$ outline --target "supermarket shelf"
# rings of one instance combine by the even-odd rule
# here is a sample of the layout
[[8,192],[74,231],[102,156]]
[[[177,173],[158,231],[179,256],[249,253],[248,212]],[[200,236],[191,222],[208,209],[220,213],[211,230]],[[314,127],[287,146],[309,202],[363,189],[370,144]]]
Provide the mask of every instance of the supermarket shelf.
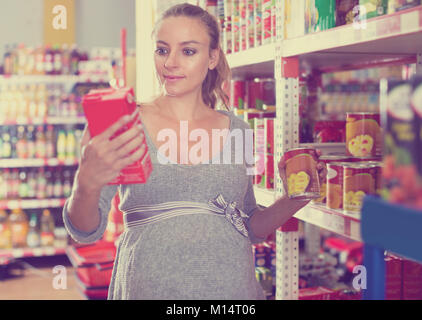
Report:
[[269,207],[270,206],[274,203],[275,199],[275,191],[254,186],[254,192],[256,200],[258,205],[265,207]]
[[275,43],[269,44],[250,49],[240,52],[227,55],[227,59],[230,67],[232,71],[234,77],[250,78],[259,77],[274,77],[275,44]]
[[58,208],[63,207],[67,199],[65,198],[50,198],[48,199],[27,199],[5,200],[0,200],[0,209],[7,210],[11,210],[19,208],[22,209],[33,209],[54,208]]
[[[301,220],[331,231],[357,241],[361,241],[360,226],[360,214],[351,214],[345,213],[341,210],[335,210],[327,208],[325,205],[315,203],[311,203],[296,213],[294,217]],[[275,191],[261,188],[254,186],[254,192],[257,204],[264,207],[268,207],[272,205],[276,198]]]
[[299,147],[304,148],[313,148],[321,150],[323,154],[346,154],[346,147],[345,143],[303,143],[299,144]]
[[376,61],[380,62],[391,59],[411,57],[422,52],[422,5],[403,11],[367,20],[365,29],[357,28],[351,24],[283,41],[282,53],[284,57],[300,56],[301,64],[312,68],[345,68],[351,65],[360,65]]
[[327,208],[321,204],[311,203],[295,214],[295,217],[301,220],[344,236],[357,241],[362,241],[360,227],[360,214],[347,214],[340,210],[335,210]]
[[0,265],[6,265],[12,260],[17,258],[40,257],[49,256],[62,255],[66,255],[66,248],[44,247],[40,247],[36,248],[24,248],[4,249],[0,249]]
[[0,75],[0,84],[6,83],[16,83],[20,84],[33,83],[66,83],[89,82],[102,82],[109,83],[109,77],[102,75]]
[[53,125],[70,124],[85,124],[87,119],[83,116],[55,116],[57,117],[35,118],[18,118],[15,120],[11,121],[0,118],[0,125],[38,125],[49,124]]
[[33,167],[56,166],[71,166],[78,165],[78,161],[73,159],[60,160],[56,158],[42,158],[38,159],[0,159],[0,168],[10,168]]

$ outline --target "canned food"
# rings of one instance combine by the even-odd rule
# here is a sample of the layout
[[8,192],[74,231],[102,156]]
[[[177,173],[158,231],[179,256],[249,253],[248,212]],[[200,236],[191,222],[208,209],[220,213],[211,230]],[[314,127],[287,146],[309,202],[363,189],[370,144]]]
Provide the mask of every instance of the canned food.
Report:
[[291,149],[285,153],[285,174],[287,181],[287,191],[289,198],[302,199],[315,199],[320,197],[320,183],[317,168],[317,161],[315,149],[309,148],[298,148],[296,149]]
[[343,168],[344,162],[333,162],[327,164],[327,193],[326,204],[327,208],[334,209],[339,209],[343,208]]
[[347,154],[355,157],[364,158],[376,156],[381,154],[381,146],[380,141],[381,137],[380,116],[378,113],[347,113],[346,118],[346,146]]
[[381,161],[372,161],[368,162],[369,165],[373,165],[375,168],[375,193],[380,196],[381,196],[383,183],[382,182],[382,171],[383,165]]
[[[328,170],[328,164],[334,162],[339,162],[346,161],[350,158],[349,157],[342,155],[324,155],[319,157],[319,161],[324,163]],[[323,176],[325,177],[320,177],[320,196],[319,198],[314,200],[314,202],[321,203],[326,203],[327,201],[327,175]]]
[[369,194],[375,194],[375,189],[376,173],[377,169],[373,164],[363,163],[345,163],[343,173],[343,205],[344,211],[353,213],[360,212],[362,205],[363,197]]

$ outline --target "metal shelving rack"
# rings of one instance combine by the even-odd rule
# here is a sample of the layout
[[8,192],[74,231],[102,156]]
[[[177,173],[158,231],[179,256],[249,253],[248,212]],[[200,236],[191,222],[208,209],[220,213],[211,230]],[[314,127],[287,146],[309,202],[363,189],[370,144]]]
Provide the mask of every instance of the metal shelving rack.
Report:
[[[417,63],[417,72],[422,74],[422,6],[416,7],[389,15],[382,16],[368,20],[364,29],[351,25],[347,25],[320,32],[291,39],[283,39],[284,13],[284,0],[277,0],[277,38],[275,43],[227,56],[235,76],[246,76],[251,74],[268,76],[271,70],[276,81],[276,105],[277,115],[275,121],[275,145],[276,155],[274,164],[276,181],[276,189],[272,191],[255,187],[255,195],[258,203],[263,206],[271,206],[277,198],[283,195],[282,184],[278,174],[277,161],[287,149],[301,146],[298,136],[299,121],[298,108],[299,101],[298,88],[298,81],[300,69],[305,66],[325,72],[356,69],[399,63]],[[319,205],[311,203],[296,214],[294,218],[277,230],[276,299],[298,299],[298,224],[296,218],[321,228],[326,229],[357,241],[370,241],[366,249],[371,248],[371,238],[365,236],[366,219],[361,223],[361,214],[350,215],[338,210],[331,210]],[[335,150],[344,150],[344,145],[340,144],[319,145],[315,144],[306,144],[320,149],[324,152]],[[378,293],[384,289],[379,283],[384,279],[380,275],[372,280],[378,284]],[[378,244],[376,251],[389,246]],[[379,255],[376,263],[380,264]],[[376,273],[369,273],[369,277]],[[400,208],[395,209],[400,213]]]
[[[298,105],[299,73],[303,67],[318,69],[323,72],[330,72],[380,66],[397,63],[417,63],[418,73],[422,73],[422,5],[392,14],[378,17],[367,20],[365,28],[356,28],[352,25],[347,25],[290,39],[283,39],[284,29],[284,0],[276,0],[276,22],[277,34],[275,42],[226,56],[235,77],[273,77],[276,81],[276,91],[275,148],[276,154],[274,161],[275,191],[253,187],[258,204],[269,207],[284,193],[277,166],[280,158],[288,148],[311,146],[326,152],[341,151],[345,150],[344,144],[300,144],[298,131],[299,125]],[[338,210],[331,210],[316,204],[309,204],[277,231],[276,299],[298,299],[299,250],[298,241],[298,221],[301,220],[319,228],[326,229],[357,241],[365,240],[361,233],[361,214],[350,215]],[[154,73],[146,58],[152,51],[147,47],[141,48],[139,41],[137,60],[137,74],[143,74],[144,82],[138,81],[137,95],[141,98],[157,90]],[[137,20],[141,21],[145,18],[151,25],[137,24],[137,33],[148,43],[155,17],[151,17],[150,13],[156,14],[156,0],[146,1],[137,0]]]
[[[70,75],[2,75],[0,78],[0,85],[13,83],[14,84],[47,83],[60,83],[65,86],[66,90],[70,92],[72,87],[78,83],[103,83],[109,81],[103,77],[95,76],[94,77]],[[43,247],[31,248],[22,248],[0,249],[0,267],[6,266],[15,259],[30,257],[41,257],[59,255],[65,255],[65,248],[57,247]],[[27,159],[9,159],[0,159],[0,169],[11,168],[16,168],[61,167],[78,166],[78,159],[39,158]],[[17,208],[24,209],[34,209],[61,208],[65,205],[66,198],[47,198],[43,199],[0,199],[0,209],[7,210],[12,210]],[[11,122],[4,121],[0,121],[0,125],[12,126],[17,125],[82,125],[86,123],[85,117],[77,116],[69,116],[65,117],[61,116],[48,117],[42,118],[31,118],[17,119]]]

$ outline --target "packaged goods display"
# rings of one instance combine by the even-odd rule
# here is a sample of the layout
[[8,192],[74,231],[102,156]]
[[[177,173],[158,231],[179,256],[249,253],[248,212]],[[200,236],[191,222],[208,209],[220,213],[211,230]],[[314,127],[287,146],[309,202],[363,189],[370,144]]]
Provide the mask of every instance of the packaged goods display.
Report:
[[284,3],[284,38],[287,39],[298,37],[304,35],[305,31],[305,1],[286,0]]
[[259,187],[272,190],[275,187],[274,182],[274,118],[253,118],[254,138],[255,171],[254,184]]
[[336,26],[335,16],[336,8],[336,0],[306,0],[305,3],[305,34],[317,32],[327,30]]
[[28,248],[51,247],[62,248],[67,246],[68,240],[67,234],[62,232],[64,228],[58,220],[58,211],[51,209],[39,209],[25,210],[19,208],[11,210],[0,210],[0,249],[23,248]]
[[417,6],[421,4],[421,1],[419,0],[389,0],[388,3],[388,14],[391,14],[399,11],[404,10]]
[[354,23],[359,12],[358,8],[359,4],[359,0],[336,0],[336,26],[340,26]]
[[74,75],[78,74],[78,66],[79,62],[84,61],[88,59],[88,54],[82,51],[75,45],[70,46],[66,45],[61,46],[57,44],[33,47],[27,47],[23,43],[16,45],[6,46],[3,58],[4,68],[4,75]]
[[[133,114],[136,109],[136,103],[134,99],[134,92],[132,88],[122,88],[120,89],[111,89],[93,90],[83,98],[83,106],[89,127],[90,133],[92,137],[96,136],[105,130],[123,116]],[[145,136],[141,147],[144,151],[141,159],[123,169],[118,177],[108,184],[120,184],[143,183],[147,181],[149,176],[152,171],[152,165],[147,146]],[[112,139],[124,132],[136,124],[135,118],[123,128],[118,130]]]
[[374,114],[368,113],[347,113],[346,118],[346,148],[348,155],[355,157],[367,158],[381,155],[381,138],[380,115],[379,113]]
[[328,208],[333,209],[343,209],[343,164],[337,162],[327,163],[327,185],[326,189],[327,191],[326,200],[326,204]]
[[367,19],[368,19],[386,14],[387,14],[389,0],[359,0],[359,5],[365,9],[360,8],[360,12],[361,20],[366,18]]
[[275,105],[275,79],[256,78],[248,80],[236,78],[230,82],[230,103],[231,107],[237,110],[247,109],[253,111],[263,111]]
[[419,110],[419,80],[416,78],[411,81],[388,80],[382,80],[380,87],[382,96],[384,97],[382,107],[382,123],[384,130],[384,148],[383,169],[382,173],[383,179],[382,195],[384,199],[393,203],[398,203],[413,207],[422,208],[421,195],[422,186],[421,177],[417,167],[420,166],[419,156],[421,141],[422,141],[418,127],[420,122],[419,111],[415,112],[415,110]]
[[366,163],[358,162],[360,163],[353,163],[343,164],[344,171],[343,174],[343,205],[344,211],[353,213],[360,212],[362,205],[363,198],[367,195],[373,195],[375,194],[377,170],[375,165]]
[[[319,157],[319,162],[324,163],[327,169],[327,173],[324,177],[320,177],[320,197],[314,200],[314,202],[324,203],[328,203],[328,197],[332,198],[336,192],[338,188],[335,186],[338,181],[339,177],[337,171],[335,172],[331,171],[337,168],[333,164],[339,162],[348,160],[348,156],[334,155],[323,155]],[[328,183],[332,184],[330,189],[328,189]],[[329,192],[331,192],[330,196],[328,196]],[[342,194],[340,191],[340,195]]]
[[76,170],[74,167],[67,167],[63,169],[54,167],[41,167],[37,168],[8,168],[0,170],[0,200],[27,199],[36,199],[65,198],[70,196],[73,181]]
[[[276,38],[276,2],[273,0],[223,0],[217,2],[217,11],[220,12],[219,21],[222,26],[221,31],[221,37],[223,44],[223,49],[226,54],[234,53],[274,42]],[[224,17],[221,15],[224,11]],[[221,22],[223,18],[223,24]]]
[[284,156],[286,161],[285,174],[287,181],[287,189],[289,197],[297,199],[315,199],[320,197],[320,184],[318,172],[316,166],[317,166],[316,153],[315,149],[305,148],[298,148],[296,149],[292,149],[286,152]]

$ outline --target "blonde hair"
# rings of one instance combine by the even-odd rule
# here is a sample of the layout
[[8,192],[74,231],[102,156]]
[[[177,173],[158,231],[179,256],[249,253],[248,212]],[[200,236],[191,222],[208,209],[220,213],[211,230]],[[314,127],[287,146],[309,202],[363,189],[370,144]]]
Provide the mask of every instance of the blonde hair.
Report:
[[[202,22],[207,29],[210,39],[210,51],[212,50],[219,49],[219,61],[217,65],[213,70],[209,70],[202,84],[202,97],[205,104],[210,105],[212,109],[215,109],[218,99],[222,102],[225,108],[229,110],[228,104],[229,98],[223,89],[223,85],[231,80],[231,71],[224,53],[220,45],[220,29],[219,24],[216,18],[200,7],[187,3],[183,3],[171,7],[162,14],[156,25],[156,26],[165,19],[171,17],[187,17],[197,19]],[[154,29],[152,35],[154,35],[156,30]]]

